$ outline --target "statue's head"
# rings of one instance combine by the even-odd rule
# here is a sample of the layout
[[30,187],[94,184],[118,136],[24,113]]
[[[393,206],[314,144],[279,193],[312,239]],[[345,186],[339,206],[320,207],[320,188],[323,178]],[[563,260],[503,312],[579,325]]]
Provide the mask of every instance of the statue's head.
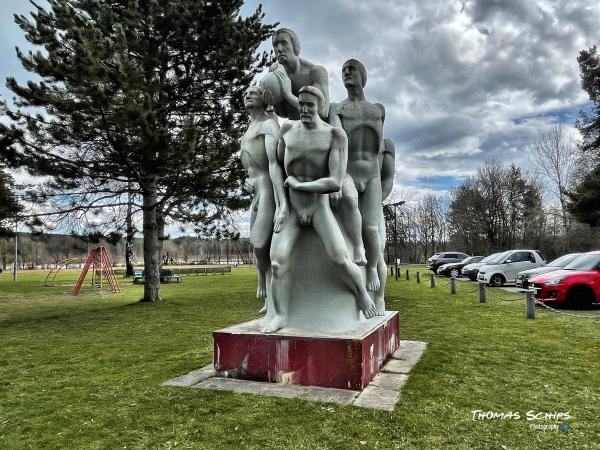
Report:
[[250,87],[245,91],[244,100],[244,105],[246,109],[259,108],[265,109],[268,105],[265,101],[265,93],[259,86],[255,85]]
[[344,85],[346,88],[357,85],[361,85],[364,89],[367,81],[367,75],[366,70],[363,64],[359,61],[355,59],[349,59],[343,64],[342,71],[342,77]]
[[319,88],[309,85],[301,88],[299,92],[298,102],[299,104],[298,108],[300,116],[300,120],[305,124],[309,124],[313,122],[317,119],[325,104],[325,98]]
[[272,40],[273,48],[275,52],[278,62],[282,64],[296,60],[300,52],[300,42],[298,36],[293,30],[286,28],[280,28],[273,33]]

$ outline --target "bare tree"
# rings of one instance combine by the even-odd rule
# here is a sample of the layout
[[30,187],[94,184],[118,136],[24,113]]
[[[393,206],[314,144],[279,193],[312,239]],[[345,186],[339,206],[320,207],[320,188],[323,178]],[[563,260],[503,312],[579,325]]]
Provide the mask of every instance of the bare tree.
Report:
[[560,214],[563,228],[566,236],[573,224],[567,209],[568,200],[566,192],[570,185],[579,159],[579,152],[573,136],[565,127],[563,123],[555,122],[549,130],[541,135],[529,156],[531,166],[537,176],[544,180],[551,200],[557,202],[560,206]]

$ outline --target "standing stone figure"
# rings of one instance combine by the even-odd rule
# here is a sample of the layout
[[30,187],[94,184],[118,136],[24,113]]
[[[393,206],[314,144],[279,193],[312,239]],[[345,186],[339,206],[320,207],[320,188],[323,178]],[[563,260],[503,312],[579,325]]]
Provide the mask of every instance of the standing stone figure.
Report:
[[[312,227],[322,243],[326,254],[336,268],[341,280],[353,294],[359,308],[367,319],[373,317],[377,310],[362,281],[360,268],[352,262],[341,230],[331,210],[328,194],[339,191],[346,171],[347,153],[347,138],[343,130],[325,123],[319,116],[328,101],[316,86],[305,86],[299,90],[299,105],[300,121],[288,121],[282,126],[277,152],[279,160],[283,162],[286,178],[284,185],[289,189],[289,217],[279,233],[274,234],[271,248],[273,311],[268,311],[262,331],[268,333],[274,332],[287,325],[292,281],[290,275],[291,255],[303,229]],[[310,265],[310,260],[302,262]],[[280,191],[281,185],[274,190]],[[280,182],[273,179],[274,184]]]
[[323,66],[317,65],[299,57],[300,51],[300,42],[295,32],[286,28],[276,30],[272,37],[272,42],[277,61],[270,69],[271,71],[261,80],[261,87],[266,91],[270,91],[273,96],[274,110],[281,117],[297,120],[299,119],[298,104],[298,98],[299,90],[304,86],[309,85],[317,87],[322,93],[325,99],[323,109],[320,114],[325,121],[328,117],[329,101],[329,84],[327,71]]
[[[380,243],[385,242],[384,227],[382,227],[383,214],[382,209],[382,183],[381,172],[386,148],[383,139],[383,125],[385,117],[385,110],[382,104],[373,104],[367,101],[363,90],[367,80],[366,69],[362,63],[351,58],[342,66],[342,77],[348,96],[344,101],[330,106],[330,124],[344,128],[348,138],[348,163],[347,170],[358,193],[358,205],[362,221],[361,231],[366,252],[366,284],[368,290],[377,293],[375,296],[378,314],[384,314],[383,290],[387,272]],[[353,192],[342,189],[342,205],[353,201]],[[349,226],[349,234],[357,233],[356,227]]]
[[[259,274],[256,298],[267,299],[268,278],[270,266],[270,248],[273,231],[279,232],[288,214],[288,208],[283,186],[283,173],[277,159],[277,145],[279,133],[279,126],[276,118],[266,113],[266,104],[264,100],[264,93],[259,87],[253,86],[247,90],[244,99],[245,107],[250,116],[251,122],[241,141],[241,162],[249,174],[243,188],[254,195],[251,207],[250,239],[255,255]],[[262,312],[266,311],[266,302]]]

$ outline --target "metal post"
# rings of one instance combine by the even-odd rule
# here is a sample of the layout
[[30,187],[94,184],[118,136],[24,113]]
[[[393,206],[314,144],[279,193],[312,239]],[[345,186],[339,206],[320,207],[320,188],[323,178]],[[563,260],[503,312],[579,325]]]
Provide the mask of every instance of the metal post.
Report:
[[394,265],[396,268],[396,272],[395,281],[398,281],[398,274],[399,270],[398,266],[397,245],[397,219],[396,204],[394,204],[394,257]]
[[526,310],[527,318],[530,319],[535,319],[535,290],[526,290]]
[[15,252],[14,263],[13,278],[13,282],[16,282],[17,278],[17,274],[18,256],[18,224],[19,223],[15,222]]
[[486,283],[484,282],[479,282],[479,302],[482,303],[486,303]]
[[393,266],[391,267],[390,268],[391,276],[394,276],[394,266]]
[[431,288],[435,288],[436,286],[435,276],[432,272],[432,274],[430,274],[430,286]]
[[416,273],[416,280],[417,284],[421,283],[421,280],[420,273],[418,270]]
[[410,278],[409,273],[409,269],[406,269],[406,280],[408,281]]
[[452,294],[456,294],[456,279],[453,277],[451,277],[450,282],[450,293]]

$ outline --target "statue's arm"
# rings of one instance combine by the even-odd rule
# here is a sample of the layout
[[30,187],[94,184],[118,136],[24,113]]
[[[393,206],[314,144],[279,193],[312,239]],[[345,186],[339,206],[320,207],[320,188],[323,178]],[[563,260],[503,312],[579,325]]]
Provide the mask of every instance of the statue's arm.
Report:
[[288,202],[284,185],[284,178],[285,176],[282,164],[285,152],[285,143],[283,136],[290,128],[290,123],[285,123],[281,130],[281,136],[278,140],[271,136],[265,135],[265,146],[267,151],[267,155],[269,163],[269,173],[273,186],[276,208],[274,218],[274,232],[279,232],[282,228],[289,215],[289,209]]
[[341,104],[339,103],[331,103],[329,107],[328,115],[328,119],[327,121],[331,126],[336,127],[342,128],[342,123],[339,114],[341,108]]
[[316,65],[311,71],[311,75],[312,85],[320,89],[325,99],[323,107],[320,113],[320,117],[325,120],[329,117],[329,107],[330,103],[329,88],[328,74],[325,68],[321,66]]
[[382,124],[384,124],[386,115],[385,107],[380,103],[375,103],[375,106],[379,109],[381,110],[382,116],[381,121],[382,119]]
[[382,199],[383,202],[390,194],[393,187],[395,168],[395,147],[393,142],[389,139],[384,139],[383,142],[384,149],[383,154],[383,158],[381,166]]
[[294,177],[288,177],[285,184],[296,190],[322,194],[326,194],[339,191],[341,188],[346,169],[347,161],[347,138],[345,132],[340,128],[333,128],[331,145],[328,162],[329,168],[329,176],[315,180],[306,182],[300,182]]

